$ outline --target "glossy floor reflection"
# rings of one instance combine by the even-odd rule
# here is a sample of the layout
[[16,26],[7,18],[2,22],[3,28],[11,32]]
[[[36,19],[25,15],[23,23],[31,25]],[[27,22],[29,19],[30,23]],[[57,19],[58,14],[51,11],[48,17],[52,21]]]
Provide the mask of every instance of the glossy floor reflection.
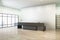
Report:
[[56,32],[51,30],[43,32],[44,31],[37,31],[25,30],[20,30],[22,31],[18,31],[20,32],[21,40],[56,40]]
[[60,29],[57,29],[56,32],[56,40],[60,40]]
[[16,27],[11,27],[9,28],[4,28],[2,29],[1,27],[0,32],[0,40],[20,40],[17,29]]
[[60,29],[53,31],[55,30],[44,31],[46,32],[41,31],[37,31],[29,30],[18,29],[14,27],[10,27],[12,28],[6,28],[0,29],[0,40],[60,40]]

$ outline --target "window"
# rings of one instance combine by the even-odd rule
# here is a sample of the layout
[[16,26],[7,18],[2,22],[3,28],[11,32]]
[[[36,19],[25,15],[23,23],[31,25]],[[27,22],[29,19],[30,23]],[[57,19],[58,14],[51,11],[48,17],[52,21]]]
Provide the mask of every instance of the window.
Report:
[[0,27],[2,27],[2,17],[0,17]]
[[0,16],[0,28],[3,27],[12,27],[17,26],[18,20],[18,16],[16,15],[9,14],[5,14],[1,13]]

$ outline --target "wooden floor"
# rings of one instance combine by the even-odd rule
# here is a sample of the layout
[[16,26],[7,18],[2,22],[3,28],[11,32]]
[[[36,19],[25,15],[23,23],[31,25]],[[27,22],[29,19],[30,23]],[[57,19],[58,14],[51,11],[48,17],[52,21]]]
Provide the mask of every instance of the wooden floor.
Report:
[[40,31],[34,31],[26,30],[22,30],[20,31],[21,39],[22,40],[56,40],[56,32],[54,31],[44,31],[46,32]]
[[56,30],[58,31],[54,30],[56,31],[53,30],[45,31],[46,32],[41,31],[37,31],[29,30],[18,29],[14,28],[6,28],[4,29],[0,29],[0,40],[60,40],[60,29]]

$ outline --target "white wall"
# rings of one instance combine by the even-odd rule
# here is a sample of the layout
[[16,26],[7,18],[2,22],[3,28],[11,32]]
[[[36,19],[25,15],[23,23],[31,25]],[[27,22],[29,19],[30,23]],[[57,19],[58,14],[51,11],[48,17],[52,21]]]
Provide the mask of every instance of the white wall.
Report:
[[56,28],[55,25],[55,21],[56,9],[56,5],[54,4],[50,5],[43,6],[45,7],[45,15],[46,13],[45,17],[46,15],[45,19],[46,17],[45,23],[47,27],[47,29],[55,29]]
[[19,16],[21,20],[20,14],[21,16],[20,11],[20,10],[10,8],[6,7],[0,6],[0,13],[12,14],[20,15]]
[[51,5],[47,5],[35,7],[25,8],[21,10],[22,16],[22,21],[27,22],[38,22],[45,23],[45,24],[48,30],[49,29],[55,29],[55,14],[56,10],[55,12],[56,8],[55,10],[55,4],[49,4]]
[[[43,18],[44,18],[43,9],[42,11],[43,7],[31,7],[33,8],[28,8],[22,9],[22,21],[29,22],[43,22],[44,21]],[[40,18],[40,16],[41,16],[41,17]]]

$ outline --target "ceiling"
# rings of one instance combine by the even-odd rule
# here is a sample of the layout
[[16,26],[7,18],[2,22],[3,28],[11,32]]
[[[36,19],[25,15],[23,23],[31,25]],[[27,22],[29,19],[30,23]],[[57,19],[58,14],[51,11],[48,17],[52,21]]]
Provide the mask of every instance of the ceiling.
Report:
[[10,7],[19,9],[27,7],[35,6],[44,5],[54,3],[58,2],[55,0],[0,0],[0,5]]

